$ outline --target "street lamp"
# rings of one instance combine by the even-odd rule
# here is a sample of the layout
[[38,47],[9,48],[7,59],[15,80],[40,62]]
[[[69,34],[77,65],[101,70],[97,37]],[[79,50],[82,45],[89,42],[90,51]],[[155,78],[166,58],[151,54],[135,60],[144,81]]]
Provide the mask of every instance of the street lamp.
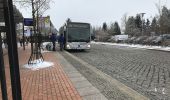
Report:
[[142,18],[142,36],[143,34],[143,23],[144,25],[143,21],[144,19],[143,18],[144,14],[145,14],[147,13],[140,13],[140,14]]

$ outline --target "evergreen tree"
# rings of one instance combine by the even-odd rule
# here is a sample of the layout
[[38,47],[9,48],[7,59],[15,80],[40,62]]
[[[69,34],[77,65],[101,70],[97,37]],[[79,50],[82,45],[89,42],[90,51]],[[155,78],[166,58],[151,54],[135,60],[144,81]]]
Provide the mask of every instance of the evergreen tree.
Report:
[[154,34],[158,34],[158,22],[155,16],[152,20],[151,27],[151,32],[156,33]]
[[166,33],[165,34],[170,33],[170,10],[166,9],[168,8],[164,6],[162,9],[162,13],[159,20],[160,29],[161,33],[164,33],[162,34]]
[[121,33],[121,32],[118,22],[115,22],[114,25],[113,34],[116,35],[120,35]]
[[103,24],[102,30],[103,28],[103,31],[107,31],[107,25],[105,21]]
[[150,25],[150,23],[149,19],[147,19],[146,24],[147,27],[151,26]]
[[134,17],[132,16],[130,16],[127,21],[125,28],[125,34],[127,34],[131,36],[138,36],[139,35],[141,31],[137,28],[136,27],[136,22]]
[[137,13],[135,20],[136,27],[140,29],[141,31],[142,27],[142,23],[141,16],[138,14]]
[[145,35],[150,35],[151,27],[150,26],[150,22],[148,18],[146,21],[146,24],[144,24],[144,29]]
[[110,26],[109,30],[108,28],[108,32],[110,35],[114,35],[113,30],[114,32],[114,23],[111,23]]

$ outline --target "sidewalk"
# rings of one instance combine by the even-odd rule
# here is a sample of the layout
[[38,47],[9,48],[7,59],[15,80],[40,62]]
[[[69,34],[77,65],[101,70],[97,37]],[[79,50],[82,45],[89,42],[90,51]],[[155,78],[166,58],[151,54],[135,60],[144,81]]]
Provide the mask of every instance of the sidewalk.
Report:
[[[82,100],[82,98],[78,92],[69,78],[64,71],[62,67],[57,59],[56,55],[56,52],[49,52],[43,53],[43,57],[45,58],[45,61],[49,61],[54,63],[54,66],[52,67],[36,70],[33,70],[35,71],[23,67],[24,64],[27,64],[27,62],[30,56],[30,47],[26,47],[26,49],[24,52],[23,48],[18,48],[19,61],[20,69],[21,86],[22,96],[23,100]],[[7,87],[8,95],[8,99],[11,100],[12,100],[11,86],[10,79],[10,74],[8,60],[8,55],[4,55],[4,59],[6,75]],[[1,94],[0,92],[0,96],[1,98]],[[1,93],[1,89],[0,91]]]

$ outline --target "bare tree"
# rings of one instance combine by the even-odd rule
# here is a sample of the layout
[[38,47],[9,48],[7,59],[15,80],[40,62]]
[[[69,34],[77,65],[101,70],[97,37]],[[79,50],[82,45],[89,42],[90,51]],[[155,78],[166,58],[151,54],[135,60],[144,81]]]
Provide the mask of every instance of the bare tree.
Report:
[[167,0],[162,0],[164,1],[164,5],[163,3],[162,5],[163,1],[162,3],[161,0],[158,1],[160,2],[156,3],[155,4],[155,5],[158,11],[160,17],[162,14],[163,5],[164,6],[166,6],[167,2]]
[[[23,6],[26,7],[28,7],[29,8],[31,4],[32,11],[33,25],[33,33],[35,34],[31,34],[31,55],[28,61],[28,64],[33,64],[34,62],[34,60],[41,59],[40,61],[43,61],[44,60],[42,54],[41,55],[41,50],[40,46],[42,41],[42,36],[39,31],[39,24],[38,26],[39,20],[39,15],[43,15],[43,14],[46,10],[50,8],[50,1],[52,0],[30,0],[32,1],[28,0],[14,0],[14,2],[18,3]],[[37,30],[36,28],[37,25]],[[38,33],[40,34],[37,34]]]
[[[38,27],[39,17],[43,15],[45,11],[49,9],[50,7],[50,2],[52,2],[52,0],[15,0],[13,1],[15,4],[19,3],[17,4],[23,7],[25,7],[25,9],[27,9],[31,7],[32,11],[32,15],[34,24],[34,30],[33,28],[34,32],[36,30],[35,27],[37,22],[37,29],[38,31]],[[35,17],[36,15],[36,19]]]
[[50,2],[52,2],[52,0],[13,0],[14,4],[17,4],[21,6],[21,7],[25,7],[25,9],[30,8],[32,6],[32,2],[33,2],[34,8],[34,13],[37,11],[39,11],[39,14],[43,14],[44,12],[50,8]]
[[161,5],[161,1],[159,0],[159,2],[157,3],[155,3],[155,5],[158,11],[159,15],[160,16],[161,16],[161,12],[162,8]]
[[122,16],[121,21],[121,28],[122,32],[125,32],[125,29],[128,18],[127,17],[127,13],[126,13]]

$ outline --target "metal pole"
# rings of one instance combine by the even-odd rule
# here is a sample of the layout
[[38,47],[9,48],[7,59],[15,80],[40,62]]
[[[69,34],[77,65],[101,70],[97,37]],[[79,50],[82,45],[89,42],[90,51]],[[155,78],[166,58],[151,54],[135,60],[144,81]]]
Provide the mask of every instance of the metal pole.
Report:
[[140,13],[142,16],[142,37],[143,35],[143,23],[144,25],[143,21],[143,17],[145,13]]
[[24,27],[24,18],[23,20],[23,24],[22,22],[23,26],[23,38],[22,36],[23,40],[23,50],[25,50],[25,40]]
[[35,35],[35,28],[36,30],[35,23],[35,13],[34,4],[33,0],[31,0],[32,6],[32,11],[33,23],[33,27],[31,39],[32,40],[31,43],[31,53],[33,53],[33,32]]
[[143,13],[142,15],[142,37],[143,35]]
[[4,62],[3,55],[2,44],[1,31],[0,33],[0,47],[1,45],[0,50],[0,76],[1,84],[2,98],[4,100],[8,100],[7,95],[6,81],[5,73]]
[[7,36],[8,50],[9,61],[10,69],[11,82],[12,90],[12,94],[13,100],[22,100],[21,91],[20,75],[19,68],[18,53],[17,49],[16,36],[16,31],[15,27],[14,20],[13,5],[12,0],[4,0],[4,6],[3,4],[4,9],[5,23],[7,32]]

